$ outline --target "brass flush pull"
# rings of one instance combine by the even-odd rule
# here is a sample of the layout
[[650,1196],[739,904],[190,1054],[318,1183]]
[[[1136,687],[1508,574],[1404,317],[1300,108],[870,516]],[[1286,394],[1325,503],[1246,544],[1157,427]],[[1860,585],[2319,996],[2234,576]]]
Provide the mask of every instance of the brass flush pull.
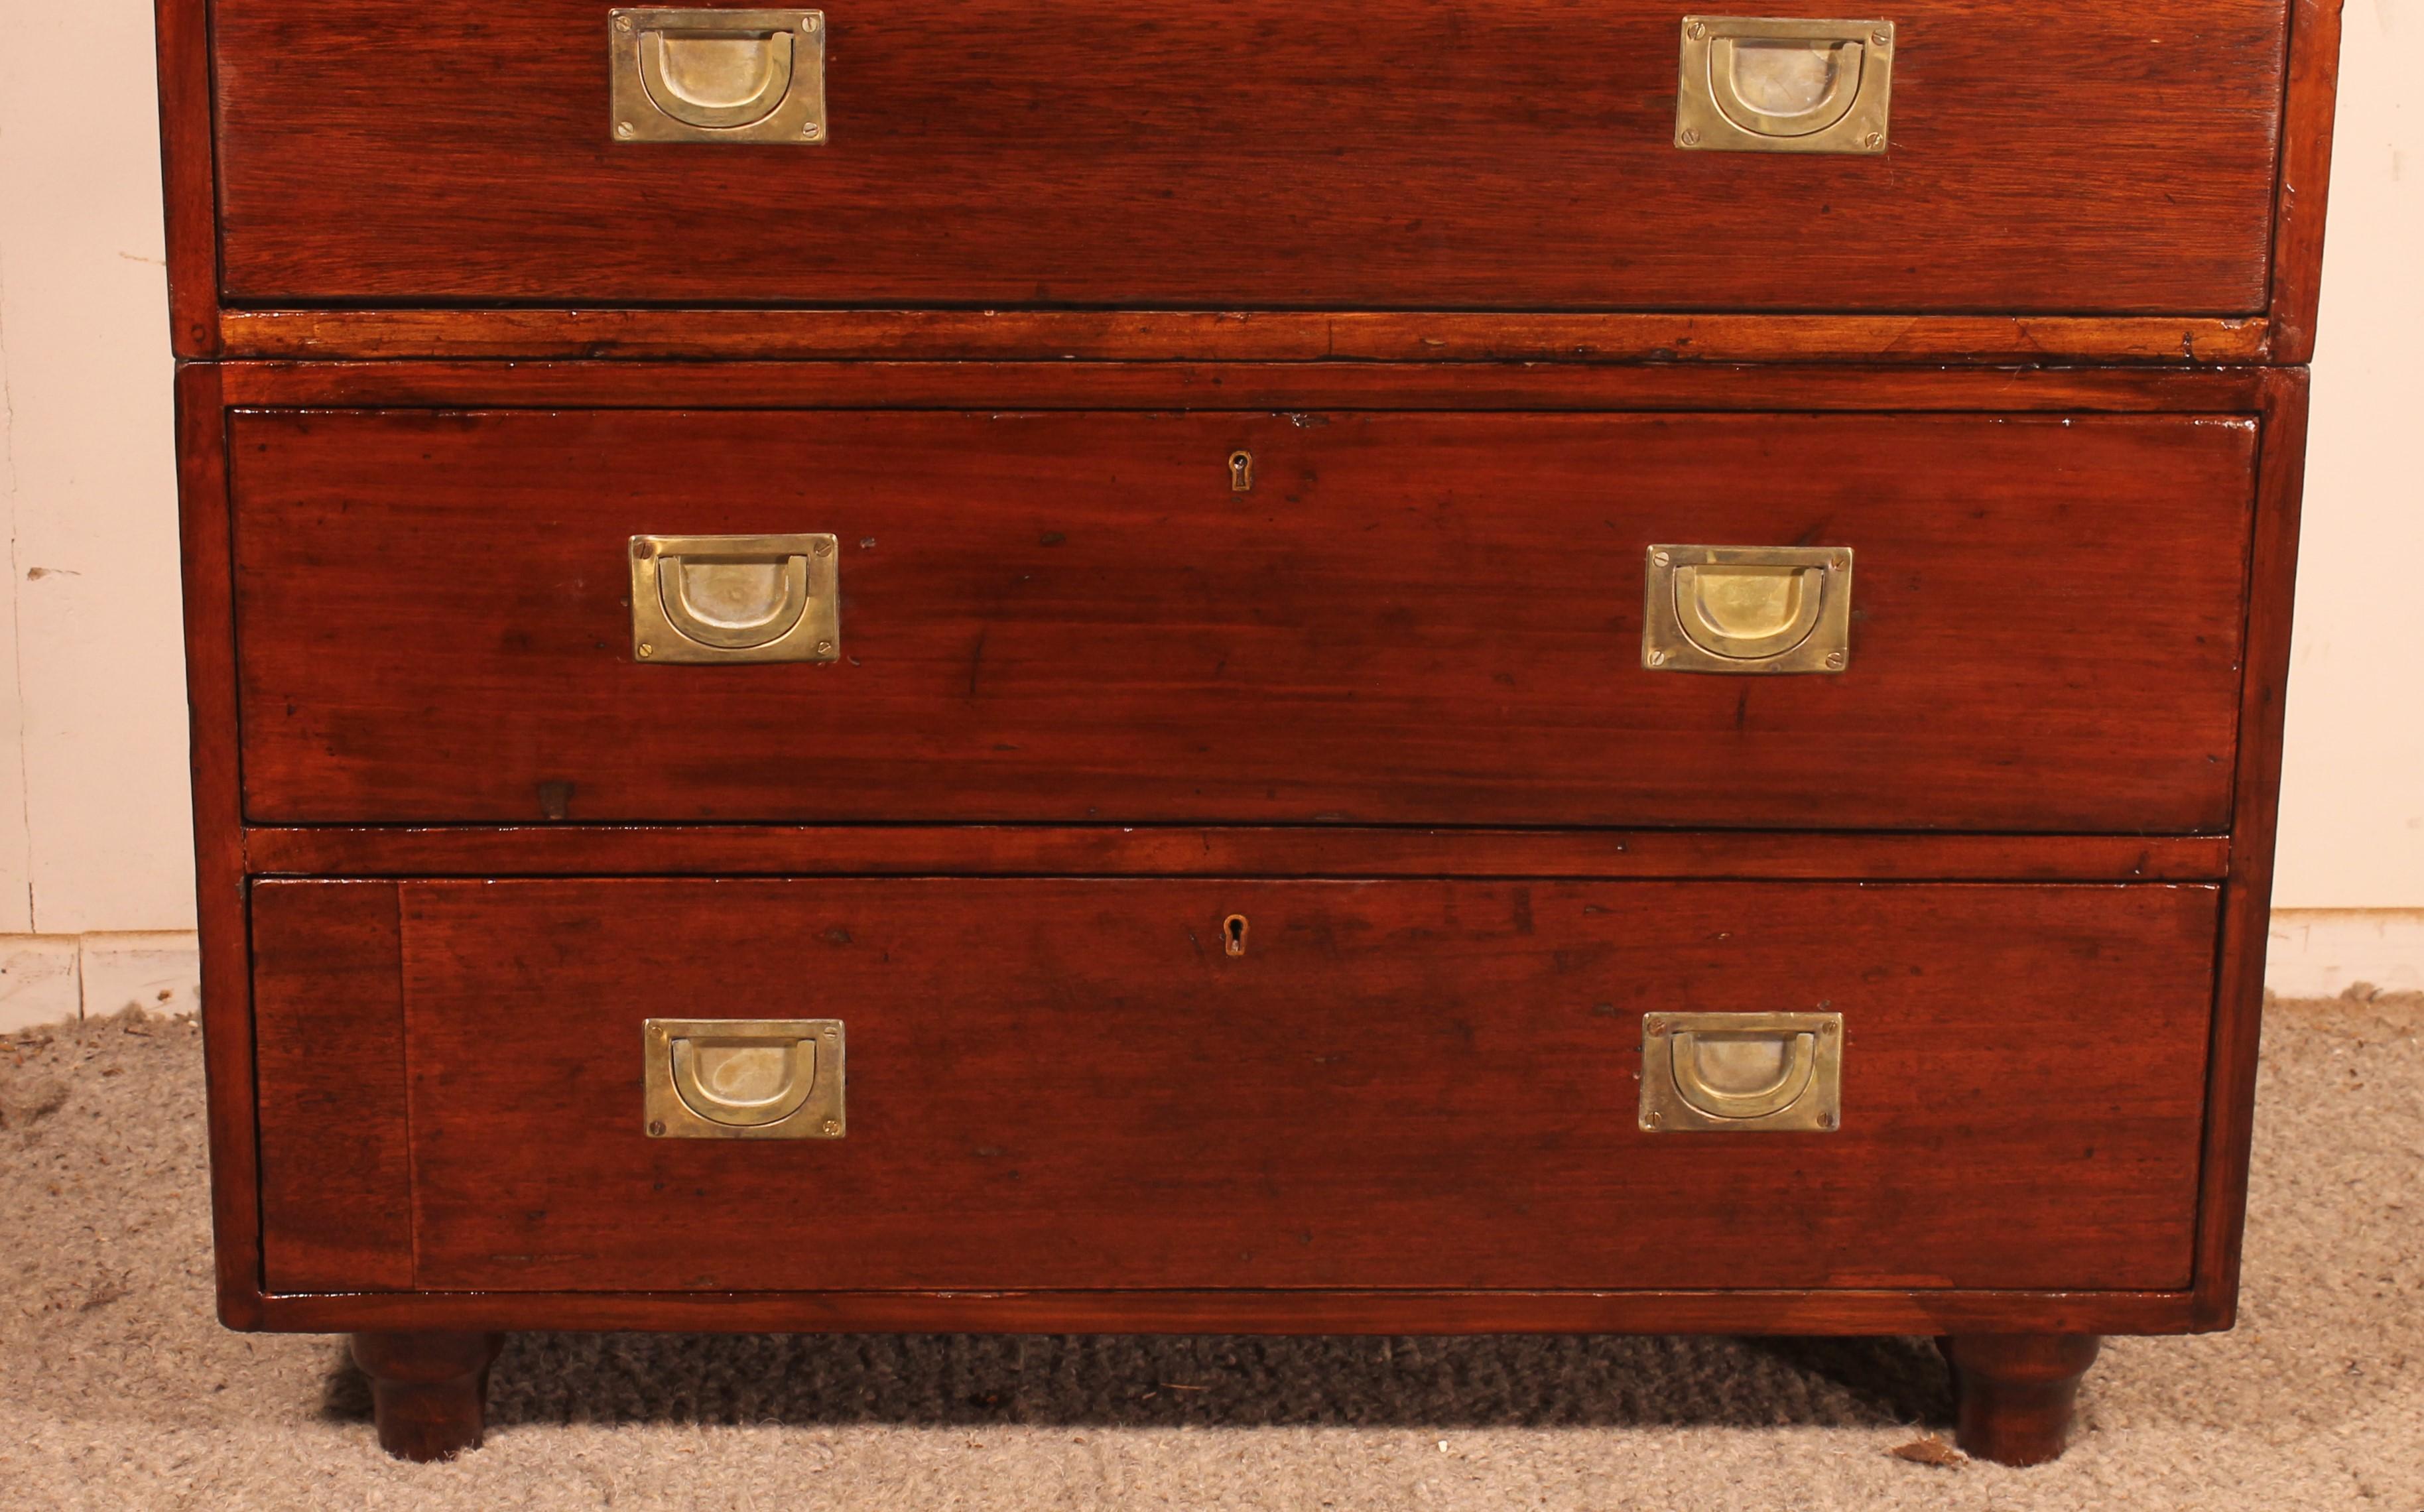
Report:
[[1848,636],[1854,557],[1850,549],[1734,548],[1653,545],[1647,550],[1643,663],[1648,670],[1753,674],[1841,673],[1848,665]]
[[1691,16],[1683,19],[1675,143],[1682,150],[1874,154],[1887,151],[1894,27],[1888,22]]
[[832,661],[838,658],[837,536],[821,534],[704,536],[640,535],[630,538],[633,654],[638,661],[662,663]]
[[651,1018],[644,1027],[644,1100],[647,1133],[651,1138],[838,1138],[845,1136],[843,1025],[839,1020],[686,1020]]
[[723,142],[819,145],[827,137],[823,88],[823,13],[814,9],[617,9],[610,11],[613,136],[622,142]]
[[1841,1125],[1842,1014],[1833,1012],[1809,1013],[1659,1013],[1645,1016],[1639,1122],[1644,1131],[1833,1131]]

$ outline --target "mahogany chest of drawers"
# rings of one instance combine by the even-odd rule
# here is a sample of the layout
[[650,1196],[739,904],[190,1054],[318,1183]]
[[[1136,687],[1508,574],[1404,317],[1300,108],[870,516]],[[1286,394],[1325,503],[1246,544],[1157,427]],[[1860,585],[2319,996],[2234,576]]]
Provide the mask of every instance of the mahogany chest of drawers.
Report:
[[2332,0],[2145,0],[2056,8],[1917,0],[1874,19],[1707,17],[1629,0],[1032,7],[892,0],[862,11],[160,0],[220,1306],[231,1328],[353,1331],[391,1449],[426,1458],[474,1444],[498,1330],[516,1329],[1901,1332],[1944,1340],[1971,1452],[2018,1463],[2055,1456],[2097,1335],[2226,1329],[2234,1313],[2338,6]]

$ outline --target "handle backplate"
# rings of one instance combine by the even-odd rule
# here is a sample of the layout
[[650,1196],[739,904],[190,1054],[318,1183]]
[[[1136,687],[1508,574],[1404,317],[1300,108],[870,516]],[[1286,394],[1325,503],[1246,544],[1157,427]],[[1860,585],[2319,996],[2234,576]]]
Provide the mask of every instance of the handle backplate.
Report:
[[1642,665],[1651,671],[1745,674],[1841,673],[1847,667],[1854,554],[1848,548],[1786,548],[1655,545],[1647,549]]
[[1693,151],[1873,154],[1887,151],[1895,29],[1886,21],[1686,16],[1682,22],[1675,145]]
[[829,139],[824,99],[824,17],[819,9],[614,8],[609,12],[612,139],[621,143],[707,142],[818,146]]
[[1646,1132],[1832,1132],[1840,1127],[1842,1015],[1835,1012],[1722,1013],[1649,1013],[1644,1019],[1639,1126]]
[[842,1021],[826,1019],[757,1020],[647,1019],[644,1025],[643,1074],[646,1131],[652,1138],[832,1139],[846,1136],[844,1042]]
[[830,662],[838,659],[837,538],[830,533],[710,536],[643,535],[630,537],[632,655],[642,664],[791,662]]

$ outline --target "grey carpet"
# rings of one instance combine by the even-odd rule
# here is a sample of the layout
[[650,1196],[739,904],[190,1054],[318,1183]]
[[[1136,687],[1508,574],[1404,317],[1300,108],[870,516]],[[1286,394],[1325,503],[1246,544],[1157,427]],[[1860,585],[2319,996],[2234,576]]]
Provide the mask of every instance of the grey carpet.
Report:
[[2424,1512],[2424,1007],[2360,994],[2326,1004],[2277,1004],[2268,1028],[2242,1326],[2229,1336],[2113,1342],[2089,1381],[2080,1439],[2062,1464],[2033,1471],[1915,1462],[1891,1451],[1947,1433],[1947,1383],[1931,1346],[1917,1341],[1556,1338],[1352,1340],[533,1335],[516,1337],[495,1370],[489,1447],[445,1467],[398,1465],[372,1446],[366,1390],[333,1338],[229,1334],[212,1321],[198,1034],[188,1021],[111,1019],[0,1040],[0,1180],[10,1198],[0,1265],[0,1512],[37,1508],[735,1509],[879,1508],[2351,1508]]

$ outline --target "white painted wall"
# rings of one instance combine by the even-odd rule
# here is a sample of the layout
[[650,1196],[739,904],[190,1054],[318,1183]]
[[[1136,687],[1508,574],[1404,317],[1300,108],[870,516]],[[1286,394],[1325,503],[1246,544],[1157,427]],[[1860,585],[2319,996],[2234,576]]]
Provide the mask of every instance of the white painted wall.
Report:
[[2424,88],[2411,55],[2424,44],[2424,0],[2347,0],[2322,311],[2319,326],[2275,904],[2289,909],[2424,909],[2424,470],[2417,458],[2424,429]]
[[[111,1011],[122,978],[153,994],[184,968],[161,965],[157,932],[188,931],[193,921],[159,183],[150,78],[151,0],[0,0],[0,517],[9,547],[0,601],[0,1025],[72,999]],[[2424,90],[2401,59],[2424,44],[2424,0],[2350,0],[2288,737],[2278,905],[2339,913],[2283,919],[2275,955],[2299,990],[2424,974],[2424,475],[2412,453],[2424,425]],[[2397,917],[2344,911],[2419,911]]]
[[150,86],[152,30],[149,0],[87,0],[74,6],[0,0],[0,394],[5,396],[0,505],[9,542],[0,734],[13,734],[0,764],[0,931],[51,934],[191,929],[193,906],[157,124]]

